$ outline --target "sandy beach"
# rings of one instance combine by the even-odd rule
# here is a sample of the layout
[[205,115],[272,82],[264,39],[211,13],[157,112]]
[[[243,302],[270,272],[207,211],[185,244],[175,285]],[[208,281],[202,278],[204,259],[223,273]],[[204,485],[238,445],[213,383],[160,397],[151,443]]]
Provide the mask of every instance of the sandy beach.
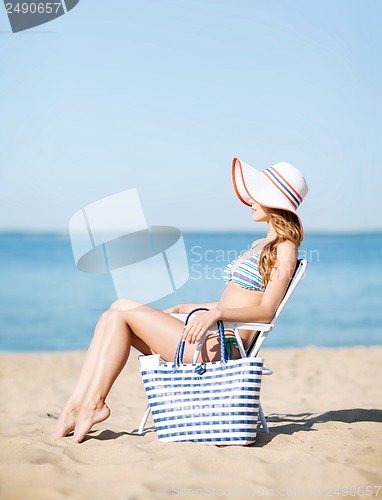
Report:
[[108,400],[112,413],[108,420],[97,425],[82,444],[74,444],[69,437],[53,441],[50,434],[60,411],[74,385],[85,352],[34,353],[30,354],[0,353],[1,418],[0,423],[0,499],[139,499],[183,497],[256,498],[279,496],[291,498],[382,497],[382,433],[382,347],[323,348],[307,347],[300,349],[263,349],[264,364],[274,369],[274,375],[263,378],[261,397],[271,432],[267,435],[260,431],[255,445],[248,447],[220,447],[190,443],[162,443],[158,441],[150,416],[145,434],[138,437],[136,431],[147,402],[139,373],[137,354],[133,353],[126,367],[110,393]]

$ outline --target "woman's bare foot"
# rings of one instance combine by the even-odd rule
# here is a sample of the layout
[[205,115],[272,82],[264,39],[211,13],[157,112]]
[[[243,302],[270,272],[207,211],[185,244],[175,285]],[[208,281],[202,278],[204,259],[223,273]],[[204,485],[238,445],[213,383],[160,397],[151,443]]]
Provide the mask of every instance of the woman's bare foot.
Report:
[[110,410],[106,404],[102,400],[96,404],[91,406],[81,407],[81,409],[77,416],[74,432],[73,439],[75,442],[80,443],[84,438],[94,424],[101,422],[107,419],[110,414]]
[[68,402],[67,404],[61,413],[59,417],[56,425],[52,434],[53,438],[58,438],[67,436],[70,432],[74,430],[76,423],[76,419],[79,411],[79,407]]

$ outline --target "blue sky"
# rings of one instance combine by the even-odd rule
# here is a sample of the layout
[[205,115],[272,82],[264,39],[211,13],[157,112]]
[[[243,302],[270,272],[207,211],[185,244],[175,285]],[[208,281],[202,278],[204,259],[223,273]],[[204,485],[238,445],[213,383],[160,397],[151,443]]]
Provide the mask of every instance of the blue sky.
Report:
[[285,160],[303,170],[311,190],[299,211],[307,231],[359,231],[382,230],[382,174],[381,147],[382,117],[381,63],[382,37],[380,26],[382,3],[371,0],[300,1],[294,0],[167,0],[113,1],[81,0],[74,9],[57,20],[24,32],[12,34],[4,9],[0,5],[0,112],[0,230],[67,230],[70,217],[84,205],[125,189],[137,188],[149,224],[174,225],[183,230],[252,230],[251,213],[236,199],[231,185],[230,164],[234,155],[260,169]]

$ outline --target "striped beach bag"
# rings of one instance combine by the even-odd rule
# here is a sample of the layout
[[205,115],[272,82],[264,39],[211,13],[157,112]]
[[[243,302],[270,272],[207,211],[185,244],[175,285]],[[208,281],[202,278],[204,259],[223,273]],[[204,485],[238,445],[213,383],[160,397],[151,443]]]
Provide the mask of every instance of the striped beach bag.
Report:
[[[142,377],[159,440],[169,442],[189,441],[219,445],[247,445],[255,442],[258,427],[260,388],[263,362],[263,358],[253,358],[229,359],[224,340],[224,331],[223,322],[218,322],[221,353],[221,360],[214,362],[196,362],[205,339],[199,342],[191,364],[183,364],[184,340],[180,340],[175,356],[174,362],[159,362],[159,354],[140,357]],[[187,316],[186,325],[192,313]]]

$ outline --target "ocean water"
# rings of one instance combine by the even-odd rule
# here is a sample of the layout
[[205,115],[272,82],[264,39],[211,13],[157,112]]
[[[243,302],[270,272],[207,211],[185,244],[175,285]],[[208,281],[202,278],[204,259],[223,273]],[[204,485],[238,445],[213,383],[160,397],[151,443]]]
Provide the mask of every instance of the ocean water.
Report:
[[[1,233],[0,238],[0,351],[38,351],[86,349],[99,315],[117,298],[111,277],[107,275],[83,273],[75,267],[69,236],[57,234],[29,234]],[[300,255],[309,261],[307,272],[267,341],[267,347],[334,346],[369,345],[382,344],[382,234],[327,235],[307,234],[300,249]],[[152,304],[160,309],[182,302],[205,302],[217,300],[224,288],[222,273],[226,263],[248,248],[253,240],[262,235],[239,233],[214,234],[200,233],[183,233],[189,264],[190,278],[184,286],[172,294]]]

